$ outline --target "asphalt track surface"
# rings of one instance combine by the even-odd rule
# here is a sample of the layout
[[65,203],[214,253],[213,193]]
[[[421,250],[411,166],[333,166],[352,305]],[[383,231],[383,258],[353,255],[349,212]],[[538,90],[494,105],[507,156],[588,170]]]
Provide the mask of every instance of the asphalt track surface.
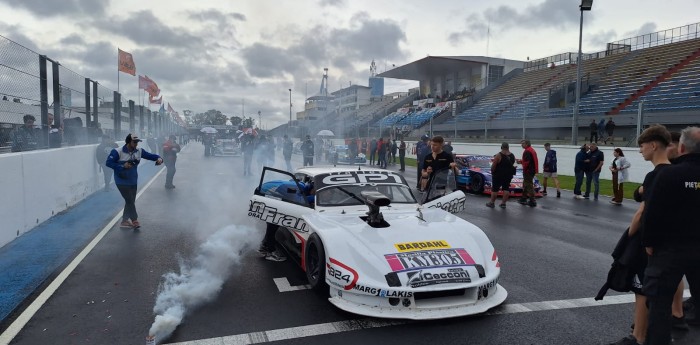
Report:
[[[258,230],[240,241],[250,243],[232,273],[210,300],[188,311],[183,322],[163,343],[215,344],[270,343],[275,344],[605,344],[628,335],[632,318],[631,295],[611,292],[601,303],[592,300],[603,282],[611,262],[610,252],[635,211],[637,204],[628,200],[621,206],[609,205],[607,196],[598,200],[573,200],[571,192],[563,191],[561,200],[550,196],[541,199],[537,208],[531,208],[511,202],[505,210],[485,208],[486,197],[468,195],[466,210],[459,215],[483,229],[497,249],[502,267],[500,283],[510,294],[503,305],[484,315],[429,321],[381,320],[349,314],[333,307],[324,297],[304,288],[304,274],[291,262],[268,262],[254,252],[265,228],[246,217],[247,200],[258,180],[242,177],[242,157],[204,157],[200,143],[191,142],[180,155],[174,190],[163,189],[165,174],[155,169],[153,173],[143,173],[137,205],[142,226],[140,231],[120,229],[117,225],[104,230],[103,236],[43,303],[35,291],[16,303],[19,307],[1,322],[0,343],[21,344],[142,344],[154,319],[153,306],[165,273],[179,271],[179,262],[189,262],[209,236],[221,228],[234,225],[243,237],[245,227],[252,227]],[[62,246],[68,258],[38,286],[40,290],[47,287],[79,252],[95,236],[121,211],[122,204],[112,202],[118,192],[114,190],[89,199],[91,207],[76,206],[63,216],[73,221],[72,226],[92,234],[75,241],[81,246]],[[677,345],[700,344],[700,328],[692,328],[688,333],[674,333]],[[415,168],[409,167],[405,175],[410,184],[415,183]],[[4,247],[0,254],[0,262],[15,253]],[[10,275],[30,274],[17,268]],[[74,222],[76,218],[101,221]],[[13,329],[17,331],[11,341],[7,338]],[[26,324],[16,321],[24,317],[28,318]],[[278,154],[277,167],[284,165]],[[66,219],[58,217],[58,226]]]

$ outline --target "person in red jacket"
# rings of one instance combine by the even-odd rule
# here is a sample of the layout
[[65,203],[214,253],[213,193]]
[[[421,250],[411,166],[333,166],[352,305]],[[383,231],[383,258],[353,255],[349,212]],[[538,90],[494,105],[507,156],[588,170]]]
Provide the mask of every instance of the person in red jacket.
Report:
[[519,201],[520,204],[527,205],[533,207],[538,206],[535,200],[534,183],[534,177],[538,172],[538,167],[539,165],[536,151],[531,146],[531,142],[528,140],[522,140],[521,145],[524,150],[522,156],[520,163],[522,164],[523,172],[523,194]]
[[170,135],[168,140],[163,144],[163,158],[165,165],[167,169],[165,187],[167,189],[174,189],[173,180],[176,171],[175,164],[177,159],[177,155],[181,149],[180,145],[176,141],[176,135]]

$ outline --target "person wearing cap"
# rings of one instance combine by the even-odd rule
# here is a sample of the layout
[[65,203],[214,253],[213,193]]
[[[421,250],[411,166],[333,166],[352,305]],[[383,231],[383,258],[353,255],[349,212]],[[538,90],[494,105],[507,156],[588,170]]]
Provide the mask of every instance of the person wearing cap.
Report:
[[104,191],[108,191],[111,180],[112,180],[113,170],[108,168],[106,164],[106,159],[109,155],[112,150],[119,147],[108,135],[102,135],[101,139],[101,143],[97,146],[95,152],[95,156],[96,162],[103,173],[104,180],[105,184],[104,187]]
[[176,170],[175,165],[177,158],[177,154],[181,151],[181,147],[176,141],[176,135],[170,135],[168,140],[164,143],[163,148],[163,160],[167,169],[165,185],[165,189],[174,189],[173,180]]
[[285,134],[283,138],[282,149],[283,156],[286,164],[287,171],[292,172],[291,157],[292,157],[293,149],[293,144],[290,138]]
[[313,166],[314,152],[314,144],[310,137],[310,135],[306,135],[306,139],[302,144],[300,149],[301,149],[303,157],[303,165],[304,167],[309,166]]
[[141,159],[145,159],[155,161],[157,165],[163,164],[163,160],[159,155],[150,153],[142,148],[138,148],[137,144],[142,140],[135,136],[128,134],[125,140],[125,145],[120,148],[112,149],[106,161],[106,165],[115,171],[114,177],[116,185],[125,201],[125,206],[120,227],[138,229],[140,225],[135,205],[135,200],[137,192],[138,174],[137,167]]
[[35,117],[31,115],[24,115],[23,119],[24,125],[18,128],[12,132],[12,141],[11,152],[17,152],[35,150],[37,147],[37,136],[36,131],[34,127]]

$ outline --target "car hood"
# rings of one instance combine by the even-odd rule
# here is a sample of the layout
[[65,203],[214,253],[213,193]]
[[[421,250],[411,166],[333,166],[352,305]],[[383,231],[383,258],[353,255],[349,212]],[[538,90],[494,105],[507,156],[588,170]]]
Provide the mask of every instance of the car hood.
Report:
[[[328,283],[350,290],[357,285],[384,288],[407,289],[405,275],[412,271],[422,271],[469,270],[472,285],[484,279],[497,277],[500,270],[493,247],[483,231],[474,225],[452,214],[440,209],[413,209],[387,210],[383,208],[382,212],[386,223],[384,227],[372,227],[361,218],[364,214],[355,210],[342,214],[331,212],[316,213],[305,216],[306,221],[322,239],[330,266],[336,264],[335,270],[341,270],[348,273],[344,276],[351,278],[334,282],[332,277],[327,277]],[[401,285],[392,284],[389,280],[391,276],[403,276]],[[432,284],[420,288],[425,290],[440,289],[439,284]]]

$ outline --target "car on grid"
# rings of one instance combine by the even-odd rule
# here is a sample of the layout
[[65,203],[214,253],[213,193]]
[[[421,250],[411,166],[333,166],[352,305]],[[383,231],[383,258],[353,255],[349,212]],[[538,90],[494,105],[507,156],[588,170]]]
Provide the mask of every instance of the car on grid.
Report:
[[305,273],[310,287],[328,298],[333,305],[348,312],[375,317],[409,319],[437,319],[482,313],[504,302],[508,293],[499,283],[500,263],[492,243],[479,227],[455,215],[465,209],[466,194],[456,188],[454,176],[446,170],[436,173],[418,201],[403,176],[395,172],[358,166],[354,167],[311,167],[301,168],[292,173],[268,167],[264,168],[260,181],[250,200],[248,216],[278,227],[275,239]]
[[[486,194],[490,195],[492,192],[492,181],[491,166],[493,159],[491,156],[470,154],[457,154],[454,159],[458,166],[459,170],[457,177],[457,185],[459,189],[477,194]],[[516,173],[511,181],[510,188],[511,195],[516,196],[521,196],[523,192],[523,173],[522,169],[519,165],[516,169]],[[534,187],[536,196],[542,196],[540,182],[536,176],[534,179]],[[502,195],[502,191],[499,191],[499,195]]]

